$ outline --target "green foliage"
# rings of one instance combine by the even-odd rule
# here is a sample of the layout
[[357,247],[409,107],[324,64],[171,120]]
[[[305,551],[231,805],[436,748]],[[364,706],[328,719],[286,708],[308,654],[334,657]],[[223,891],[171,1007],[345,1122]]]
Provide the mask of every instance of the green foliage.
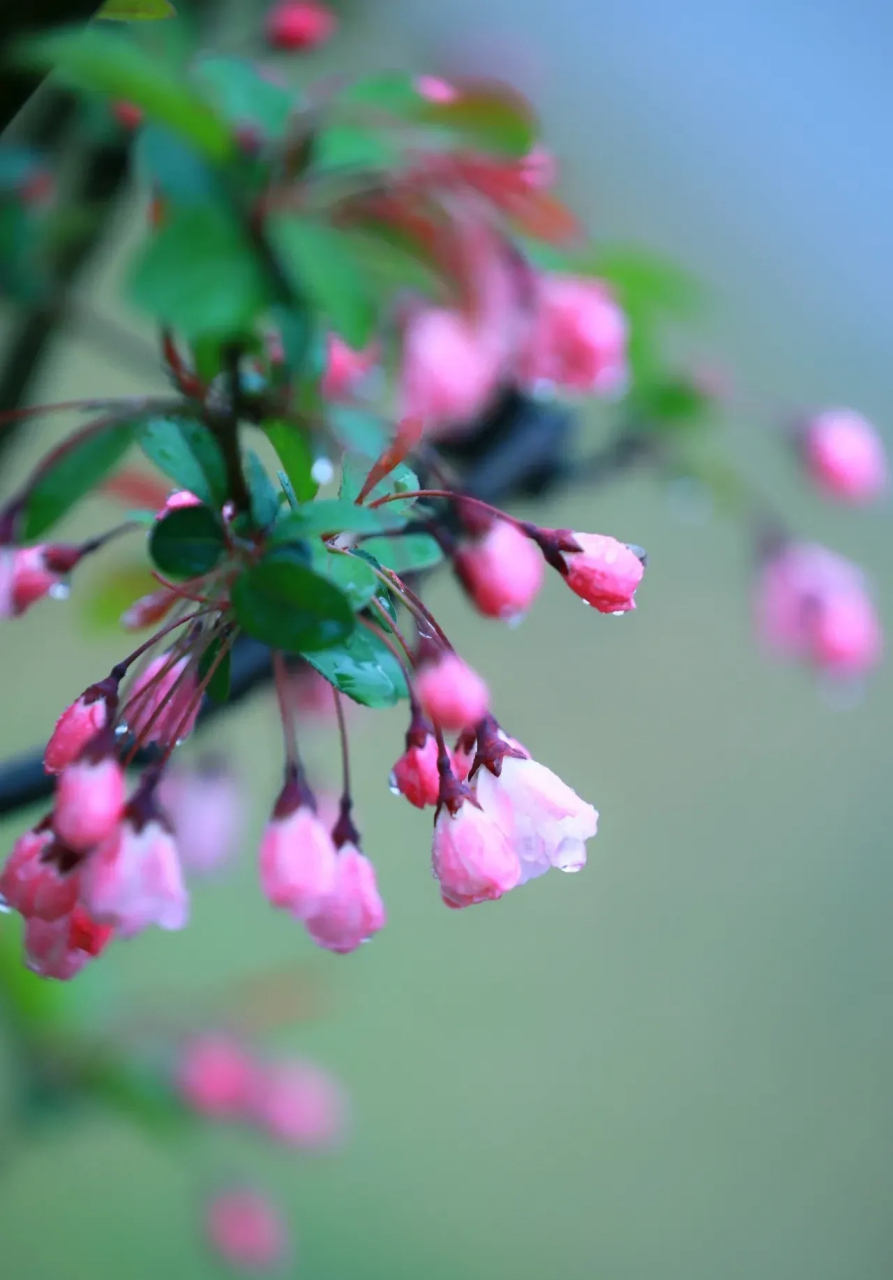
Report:
[[191,492],[208,506],[221,506],[227,495],[227,479],[224,461],[214,437],[203,423],[185,418],[152,418],[139,431],[139,446],[152,463],[180,488]]
[[276,451],[295,497],[300,502],[309,502],[315,497],[318,486],[312,475],[313,455],[307,435],[294,424],[284,421],[268,421],[263,424],[263,431]]
[[399,574],[416,572],[436,566],[443,558],[443,554],[436,540],[428,534],[420,533],[414,533],[393,537],[373,537],[362,542],[361,550],[370,555],[380,564]]
[[204,575],[216,566],[225,551],[225,541],[223,531],[214,513],[203,504],[174,509],[154,525],[149,541],[149,552],[154,563],[162,572],[174,578],[189,578]]
[[169,0],[105,0],[96,15],[98,19],[122,21],[169,19],[175,15],[175,9]]
[[243,467],[251,501],[251,514],[256,525],[263,530],[275,523],[280,508],[279,491],[274,485],[261,460],[255,452],[249,449],[243,451]]
[[208,203],[220,197],[219,187],[213,172],[196,152],[174,132],[161,125],[149,123],[139,128],[134,147],[134,162],[139,175],[162,196],[172,198],[182,204],[195,204]]
[[219,164],[235,154],[234,141],[225,121],[173,71],[156,58],[116,32],[97,27],[59,31],[27,39],[18,48],[20,63],[43,70],[56,70],[60,76],[77,87],[98,92],[139,106],[151,121],[167,126],[209,159]]
[[291,541],[315,536],[345,532],[358,533],[376,533],[400,523],[401,516],[392,514],[388,508],[375,510],[342,500],[320,500],[303,505],[297,510],[284,515],[277,524],[273,535],[276,542]]
[[30,491],[23,511],[21,531],[23,539],[32,540],[42,535],[85,496],[98,486],[119,463],[134,441],[135,425],[132,421],[110,421],[100,424],[92,424],[70,438],[41,469],[37,480]]
[[281,139],[294,104],[294,95],[287,89],[264,78],[255,66],[241,58],[219,56],[206,56],[199,59],[195,66],[195,74],[199,83],[207,88],[207,95],[222,115],[235,126],[255,127],[267,139]]
[[350,345],[361,349],[373,335],[376,317],[376,301],[373,291],[352,250],[349,238],[335,228],[309,218],[279,214],[268,219],[267,233],[290,283],[299,297],[308,299]]
[[247,633],[274,648],[293,653],[321,650],[344,641],[354,628],[354,615],[349,600],[333,583],[308,567],[299,551],[280,548],[241,574],[232,585],[231,598],[237,620]]
[[237,222],[217,205],[175,209],[139,258],[129,281],[130,301],[157,319],[181,330],[188,339],[214,334],[217,338],[237,338],[250,331],[253,323],[270,299],[264,273]]
[[385,644],[373,633],[359,626],[347,641],[332,646],[321,652],[308,652],[303,655],[317,670],[339,690],[359,703],[372,707],[384,707],[394,705],[399,699],[408,697],[408,690],[401,667]]
[[519,96],[504,87],[494,86],[469,87],[461,91],[455,99],[440,103],[422,101],[415,113],[420,121],[448,130],[463,144],[517,158],[524,157],[536,141],[536,123],[528,104]]
[[[207,694],[216,702],[225,702],[229,695],[231,672],[231,661],[230,638],[228,633],[218,633],[210,642],[201,655],[198,665],[198,676],[200,681],[204,680],[216,661],[217,665],[206,689]],[[226,646],[223,657],[219,658],[220,652]]]
[[[420,487],[418,477],[410,467],[401,463],[377,484],[366,498],[367,502],[392,494],[415,491]],[[354,456],[346,456],[343,461],[342,476],[339,497],[348,502],[354,502],[359,494],[368,476],[370,468],[370,460]],[[386,509],[391,516],[399,515],[404,517],[410,514],[415,499],[404,501],[395,501],[387,504],[386,508],[379,508],[383,513]]]
[[329,550],[320,543],[314,554],[314,567],[337,585],[344,593],[355,611],[359,611],[365,607],[376,593],[379,586],[379,581],[372,566],[362,558],[336,550]]

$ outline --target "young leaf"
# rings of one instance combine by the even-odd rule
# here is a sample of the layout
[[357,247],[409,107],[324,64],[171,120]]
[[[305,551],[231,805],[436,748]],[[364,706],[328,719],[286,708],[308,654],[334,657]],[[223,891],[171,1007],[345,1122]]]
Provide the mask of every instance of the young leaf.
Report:
[[315,171],[338,169],[393,169],[399,160],[400,150],[395,140],[384,135],[380,131],[349,123],[335,123],[321,129],[314,142],[311,167]]
[[96,15],[97,19],[121,21],[152,20],[168,19],[175,16],[175,9],[169,0],[105,0]]
[[293,653],[321,650],[345,640],[354,628],[354,616],[350,603],[342,592],[324,577],[314,572],[301,559],[278,552],[247,569],[236,579],[231,591],[231,600],[238,622],[248,634],[272,647]]
[[161,472],[183,489],[191,492],[208,506],[219,507],[227,496],[227,481],[225,464],[216,441],[204,424],[190,419],[154,418],[143,426],[139,434],[139,443],[142,450]]
[[[342,500],[353,503],[360,492],[372,466],[370,460],[348,455],[343,461],[342,477],[339,495]],[[414,491],[420,488],[418,477],[410,467],[402,463],[395,468],[374,487],[366,500],[371,501],[389,494]],[[386,511],[391,515],[408,516],[415,499],[410,499],[405,502],[395,501],[377,509],[380,513]]]
[[336,551],[330,551],[320,544],[314,558],[314,567],[337,585],[344,593],[355,612],[363,609],[377,592],[379,580],[370,564],[362,558]]
[[348,639],[321,652],[306,652],[302,655],[333,685],[355,701],[371,707],[384,707],[393,705],[401,698],[408,697],[408,690],[401,667],[385,644],[374,634],[359,626]]
[[443,558],[443,554],[436,540],[428,534],[414,533],[391,538],[375,537],[362,542],[362,550],[375,558],[377,562],[399,574],[421,571],[437,565]]
[[243,464],[251,502],[251,511],[254,521],[260,528],[265,529],[274,523],[279,512],[279,493],[258,455],[252,449],[243,450]]
[[283,133],[294,104],[294,94],[287,89],[263,77],[255,66],[241,58],[221,56],[206,56],[199,59],[195,67],[196,78],[207,87],[209,98],[226,118],[235,126],[254,126],[266,139],[279,139]]
[[237,224],[220,207],[198,206],[174,210],[170,219],[158,231],[137,262],[128,284],[131,302],[154,317],[181,330],[189,340],[213,333],[218,337],[237,336],[247,331],[268,301],[267,284],[259,263]]
[[209,203],[219,194],[213,174],[197,153],[170,129],[154,123],[148,123],[139,130],[134,145],[134,162],[138,175],[161,195],[172,198],[181,204]]
[[261,427],[276,451],[295,496],[299,502],[309,502],[315,497],[318,486],[312,475],[313,457],[307,435],[295,425],[281,420],[271,420],[263,423]]
[[22,536],[25,540],[35,539],[53,525],[82,498],[98,485],[121,460],[133,442],[136,424],[129,422],[111,422],[98,430],[86,429],[81,439],[74,437],[71,444],[62,447],[30,491],[23,515]]
[[235,144],[226,123],[171,70],[131,41],[99,26],[58,31],[24,40],[19,47],[20,62],[44,70],[55,69],[63,78],[79,87],[108,95],[113,99],[121,99],[143,109],[149,119],[169,127],[211,160],[222,163],[234,154]]
[[309,299],[327,319],[334,330],[341,334],[350,345],[360,349],[367,344],[373,333],[376,316],[375,298],[367,280],[351,252],[348,238],[336,229],[321,222],[292,215],[277,215],[269,219],[267,229],[270,240],[284,270],[298,295]]
[[174,509],[154,526],[149,541],[149,552],[154,563],[163,573],[176,578],[189,578],[201,576],[215,567],[225,550],[223,530],[212,512],[206,506],[188,506]]
[[277,522],[273,535],[277,542],[286,542],[315,536],[345,532],[358,533],[378,533],[401,522],[399,515],[395,516],[386,508],[376,510],[340,500],[320,500],[305,504],[298,509],[285,515]]
[[229,647],[218,663],[218,657],[224,644],[229,644],[229,636],[223,633],[218,633],[203,651],[198,664],[198,680],[203,681],[212,667],[217,662],[214,672],[206,688],[206,692],[214,701],[225,702],[229,695],[231,668],[231,650]]
[[530,151],[536,140],[535,120],[528,103],[503,85],[470,85],[448,102],[423,101],[416,113],[418,119],[426,123],[445,128],[459,135],[462,140],[478,148],[520,158]]

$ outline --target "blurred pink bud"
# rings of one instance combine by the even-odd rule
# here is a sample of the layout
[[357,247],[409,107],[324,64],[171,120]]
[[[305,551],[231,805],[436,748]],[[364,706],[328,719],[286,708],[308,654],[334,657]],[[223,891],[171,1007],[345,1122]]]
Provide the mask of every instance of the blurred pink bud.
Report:
[[210,1201],[206,1209],[205,1224],[208,1241],[213,1250],[227,1263],[239,1270],[250,1272],[272,1269],[282,1262],[288,1250],[288,1235],[283,1219],[268,1198],[255,1191],[241,1189],[220,1193]]
[[435,822],[432,852],[432,866],[441,888],[441,894],[446,905],[457,908],[499,898],[518,884],[521,876],[520,862],[509,838],[509,833],[490,815],[469,799],[452,815],[447,807],[442,808]]
[[473,735],[468,742],[463,734],[457,742],[451,754],[451,771],[458,782],[463,782],[467,779],[474,761],[476,752],[476,747]]
[[838,408],[827,410],[812,418],[806,426],[802,441],[804,462],[815,484],[828,496],[851,503],[864,504],[876,499],[886,490],[888,482],[888,467],[883,442],[875,427],[859,413],[847,409]]
[[307,663],[301,662],[289,671],[288,686],[290,699],[303,722],[308,718],[318,719],[326,722],[335,720],[335,704],[331,685],[323,676]]
[[144,114],[142,109],[135,104],[126,100],[117,100],[112,103],[111,109],[114,117],[120,125],[128,131],[132,131],[139,127],[142,122]]
[[764,565],[758,582],[756,606],[758,627],[766,644],[777,653],[812,663],[832,675],[844,677],[862,675],[879,663],[883,648],[882,630],[863,573],[857,566],[820,545],[790,543]]
[[207,763],[190,768],[183,767],[166,772],[159,786],[158,795],[162,807],[170,819],[181,860],[187,870],[199,873],[207,873],[229,860],[236,851],[241,837],[244,817],[244,802],[238,780],[225,766]]
[[176,846],[172,836],[156,818],[143,820],[142,816],[128,810],[123,821],[87,859],[81,875],[81,901],[92,916],[101,922],[113,925],[122,936],[130,937],[153,924],[165,930],[180,930],[188,923],[189,903]]
[[507,756],[502,759],[499,777],[486,768],[479,770],[475,782],[476,795],[485,812],[496,820],[509,837],[521,864],[521,883],[544,874],[551,866],[567,872],[579,871],[586,863],[585,841],[597,833],[598,814],[594,807],[583,800],[552,771],[532,759]]
[[61,872],[57,861],[51,861],[46,857],[57,843],[50,828],[28,830],[17,840],[9,857],[0,872],[0,900],[26,918],[36,917],[51,922],[70,914],[78,900],[79,890],[79,874],[75,871]]
[[415,691],[421,707],[430,720],[447,730],[461,730],[478,722],[486,713],[489,703],[489,692],[482,678],[455,653],[450,651],[422,664],[416,676]]
[[437,805],[440,783],[438,767],[438,748],[436,740],[432,734],[427,734],[422,745],[410,744],[394,766],[392,772],[392,784],[411,804],[421,809],[428,805]]
[[327,1072],[309,1062],[293,1061],[273,1065],[259,1070],[254,1079],[254,1089],[249,1106],[254,1119],[274,1138],[288,1145],[317,1150],[334,1147],[343,1139],[347,1125],[348,1106],[345,1093],[336,1080]]
[[519,361],[519,375],[527,385],[549,383],[572,391],[609,395],[621,392],[628,381],[627,352],[628,328],[626,318],[607,287],[598,281],[554,274],[539,276],[537,288],[537,307],[532,329]]
[[575,532],[571,535],[581,550],[562,552],[568,571],[565,579],[569,587],[588,604],[605,614],[625,612],[635,608],[635,592],[644,574],[644,562],[637,551],[610,536]]
[[488,617],[508,619],[519,617],[528,609],[542,586],[545,570],[543,557],[537,546],[509,521],[495,520],[484,534],[456,554],[455,569],[470,598],[481,613]]
[[326,363],[321,385],[322,395],[329,400],[341,400],[347,398],[356,390],[378,361],[380,352],[376,343],[359,350],[350,347],[337,334],[328,334],[326,341]]
[[75,762],[88,742],[106,725],[108,718],[108,696],[111,687],[104,689],[99,685],[91,686],[72,704],[64,712],[57,722],[46,748],[44,758],[44,768],[47,773],[59,773],[69,765]]
[[136,631],[158,623],[167,616],[180,599],[176,593],[165,587],[161,588],[137,599],[121,614],[120,623],[125,630]]
[[427,75],[420,75],[415,78],[414,85],[417,93],[428,101],[432,103],[441,105],[455,101],[459,96],[458,90],[445,80],[438,77]]
[[216,1119],[237,1119],[244,1115],[249,1104],[256,1081],[256,1067],[253,1060],[236,1041],[226,1036],[207,1034],[188,1041],[183,1048],[176,1072],[176,1083],[179,1094],[185,1103],[199,1114]]
[[172,654],[165,652],[154,658],[134,683],[124,709],[124,717],[131,733],[144,745],[155,742],[165,745],[185,739],[193,729],[200,705],[200,699],[197,695],[198,685],[189,657],[185,655],[172,662]]
[[309,804],[302,804],[282,817],[276,816],[268,823],[262,839],[260,851],[260,878],[263,892],[273,906],[286,909],[303,921],[318,912],[335,889],[338,857],[331,835]]
[[352,952],[385,926],[386,912],[378,891],[373,864],[352,844],[348,843],[340,848],[337,859],[335,887],[318,911],[305,922],[309,934],[319,946],[340,954]]
[[538,190],[546,190],[554,186],[557,179],[557,166],[553,155],[544,147],[540,144],[536,144],[527,155],[520,160],[518,167],[521,174],[531,188]]
[[156,518],[160,520],[175,510],[188,507],[202,505],[200,499],[190,491],[184,489],[174,491],[167,497]]
[[62,771],[57,784],[53,820],[53,827],[60,840],[74,850],[82,852],[87,851],[111,834],[117,825],[124,807],[125,795],[125,781],[123,769],[112,754],[98,755],[88,747],[82,758]]
[[40,976],[65,981],[70,980],[93,958],[100,954],[113,936],[113,929],[95,922],[79,904],[69,914],[51,922],[33,917],[26,922],[24,937],[25,960],[28,967]]
[[439,308],[421,308],[412,312],[405,327],[400,385],[400,417],[419,420],[432,429],[461,424],[475,418],[483,411],[495,392],[501,372],[499,355],[493,338],[457,312]]
[[78,559],[77,551],[69,548],[45,546],[14,548],[8,546],[0,548],[0,619],[20,616],[35,603],[46,596],[67,594],[66,576]]
[[310,0],[280,0],[268,12],[266,22],[267,39],[274,48],[289,51],[309,49],[323,43],[333,35],[336,27],[335,15],[327,8]]

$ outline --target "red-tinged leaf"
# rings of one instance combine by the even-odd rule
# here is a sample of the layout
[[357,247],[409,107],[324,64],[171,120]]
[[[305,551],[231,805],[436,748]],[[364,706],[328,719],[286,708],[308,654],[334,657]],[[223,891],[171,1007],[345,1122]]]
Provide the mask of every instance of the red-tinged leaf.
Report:
[[424,421],[418,418],[408,417],[399,423],[395,437],[372,467],[355,500],[357,504],[362,503],[379,482],[394,470],[420,442],[424,429]]
[[517,207],[507,211],[520,231],[551,244],[567,246],[579,241],[583,235],[582,227],[572,213],[555,197],[544,191],[529,190],[523,200],[519,201]]
[[441,102],[424,102],[415,112],[417,118],[433,125],[446,128],[460,135],[472,146],[520,158],[529,152],[536,139],[536,121],[530,105],[522,96],[501,83],[475,82],[458,83],[453,81],[452,86],[457,92],[454,98]]
[[165,504],[170,489],[152,476],[129,467],[110,479],[102,486],[103,492],[129,506],[149,510],[160,510]]
[[472,155],[452,156],[452,168],[457,178],[483,195],[511,218],[524,233],[557,244],[568,244],[580,238],[582,231],[576,219],[559,200],[545,191],[531,187],[528,179],[518,166],[491,162]]

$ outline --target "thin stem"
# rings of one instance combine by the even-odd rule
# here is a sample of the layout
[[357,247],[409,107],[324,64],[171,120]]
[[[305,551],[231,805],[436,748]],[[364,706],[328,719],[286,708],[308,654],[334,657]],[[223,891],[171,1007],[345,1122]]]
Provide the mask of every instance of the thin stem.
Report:
[[387,627],[389,627],[398,640],[406,656],[408,662],[412,666],[414,662],[413,656],[409,647],[404,637],[401,632],[392,621],[384,607],[378,599],[374,598],[369,603],[379,615]]
[[[207,689],[217,670],[230,651],[238,634],[238,629],[232,629],[225,638],[202,680],[199,683],[194,694],[174,730],[158,765],[159,771],[163,769],[180,740],[184,728],[190,722],[202,700]],[[189,671],[188,666],[184,672],[184,678]]]
[[288,675],[284,653],[277,650],[272,655],[275,685],[281,718],[287,764],[297,768],[298,760],[298,751],[294,710],[290,704]]
[[399,595],[406,605],[414,615],[432,629],[438,638],[447,649],[452,650],[453,646],[440,625],[418,596],[399,577],[394,571],[384,568],[383,572],[388,583]]
[[359,623],[373,634],[388,648],[401,668],[407,683],[407,688],[411,688],[412,680],[411,666],[412,661],[407,649],[408,665],[397,645],[391,641],[384,629],[370,619],[358,616]]
[[441,489],[422,489],[413,491],[403,491],[385,495],[368,504],[369,508],[373,509],[394,501],[421,498],[439,498],[461,503],[471,504],[497,518],[514,525],[524,532],[524,527],[523,523],[502,510],[485,501],[464,493]]
[[340,742],[343,786],[342,803],[342,811],[350,809],[351,801],[350,768],[348,739],[342,699],[342,695],[333,686],[333,692]]
[[122,678],[132,664],[150,648],[172,631],[209,613],[212,609],[201,609],[196,611],[168,624],[153,635],[113,668],[113,675]]

